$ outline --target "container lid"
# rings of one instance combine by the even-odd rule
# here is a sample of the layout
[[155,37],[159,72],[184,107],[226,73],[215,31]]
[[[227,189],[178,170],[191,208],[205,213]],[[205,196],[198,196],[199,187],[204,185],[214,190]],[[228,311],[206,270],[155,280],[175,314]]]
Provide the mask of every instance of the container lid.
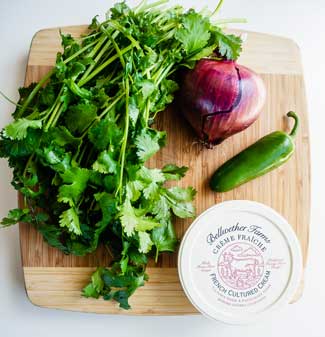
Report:
[[271,208],[263,204],[246,200],[235,200],[223,202],[212,207],[203,213],[194,221],[185,234],[180,247],[178,261],[180,281],[187,296],[194,306],[205,315],[211,318],[231,324],[245,324],[259,319],[270,312],[291,301],[298,287],[302,274],[302,256],[299,242],[292,228],[284,218]]

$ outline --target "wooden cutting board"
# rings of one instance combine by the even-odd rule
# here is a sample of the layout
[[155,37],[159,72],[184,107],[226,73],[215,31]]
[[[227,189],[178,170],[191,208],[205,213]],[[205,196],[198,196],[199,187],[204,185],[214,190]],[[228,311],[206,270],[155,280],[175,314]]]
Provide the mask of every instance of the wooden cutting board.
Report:
[[[185,178],[179,184],[183,186],[193,185],[197,191],[196,206],[198,215],[213,204],[232,199],[247,199],[261,202],[272,207],[285,217],[293,227],[300,240],[305,266],[308,246],[310,202],[310,162],[308,125],[304,82],[298,47],[292,40],[280,37],[258,33],[248,32],[247,37],[239,63],[254,69],[263,77],[267,91],[267,100],[261,116],[258,121],[245,131],[230,138],[212,150],[206,149],[195,143],[192,131],[185,121],[170,109],[160,114],[157,123],[158,128],[166,130],[168,135],[168,145],[154,157],[150,164],[159,167],[167,163],[185,165],[190,168]],[[83,257],[67,256],[43,242],[42,238],[29,224],[20,224],[21,251],[27,294],[31,302],[39,306],[96,313],[162,315],[189,314],[198,313],[185,296],[180,285],[177,273],[177,254],[164,254],[156,266],[152,261],[148,270],[150,280],[146,285],[138,290],[131,300],[132,310],[122,311],[115,303],[99,300],[82,298],[80,291],[87,283],[95,267],[108,265],[109,259],[107,252],[101,247],[94,254]],[[301,126],[296,139],[296,152],[289,162],[273,172],[226,193],[217,194],[210,191],[207,184],[209,178],[219,165],[264,135],[275,130],[288,130],[290,126],[285,114],[289,110],[295,110],[301,117]],[[54,65],[56,53],[60,48],[59,28],[42,30],[36,33],[32,41],[27,68],[25,85],[38,80]],[[191,221],[176,220],[175,224],[178,237],[181,238]],[[78,36],[86,31],[86,26],[64,27],[63,32]],[[299,298],[302,288],[295,299]]]

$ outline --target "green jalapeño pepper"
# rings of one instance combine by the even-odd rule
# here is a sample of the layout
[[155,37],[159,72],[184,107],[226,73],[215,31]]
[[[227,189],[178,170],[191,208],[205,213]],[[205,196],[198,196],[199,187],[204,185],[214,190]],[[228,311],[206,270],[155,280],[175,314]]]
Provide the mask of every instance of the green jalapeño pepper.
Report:
[[294,118],[295,123],[290,135],[282,131],[275,131],[265,136],[220,166],[211,178],[210,185],[211,189],[218,192],[223,192],[228,191],[253,179],[262,175],[263,175],[285,163],[292,155],[295,149],[294,138],[296,134],[299,123],[299,119],[295,112],[289,111],[286,116]]

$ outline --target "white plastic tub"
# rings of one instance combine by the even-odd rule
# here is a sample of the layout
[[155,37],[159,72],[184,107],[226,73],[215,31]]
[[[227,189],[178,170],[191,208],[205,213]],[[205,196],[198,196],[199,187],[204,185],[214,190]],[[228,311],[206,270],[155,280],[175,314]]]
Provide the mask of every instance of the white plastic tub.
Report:
[[302,256],[299,242],[292,228],[284,218],[271,208],[260,203],[244,200],[222,202],[210,208],[200,215],[192,224],[185,234],[180,247],[178,259],[179,273],[181,283],[186,294],[194,306],[205,315],[211,318],[231,324],[243,324],[258,320],[263,316],[287,303],[292,299],[301,279],[302,271]]

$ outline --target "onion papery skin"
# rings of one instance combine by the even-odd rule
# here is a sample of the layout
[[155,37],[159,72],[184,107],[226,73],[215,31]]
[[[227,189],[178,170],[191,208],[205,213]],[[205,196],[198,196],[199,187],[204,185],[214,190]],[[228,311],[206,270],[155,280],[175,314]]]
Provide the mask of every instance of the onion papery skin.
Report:
[[193,70],[189,70],[185,73],[179,94],[178,102],[181,112],[194,129],[200,140],[208,147],[221,143],[226,138],[247,128],[257,119],[265,102],[266,92],[264,83],[260,76],[253,71],[246,67],[238,64],[234,61],[220,61],[208,59],[203,59],[198,62]]

